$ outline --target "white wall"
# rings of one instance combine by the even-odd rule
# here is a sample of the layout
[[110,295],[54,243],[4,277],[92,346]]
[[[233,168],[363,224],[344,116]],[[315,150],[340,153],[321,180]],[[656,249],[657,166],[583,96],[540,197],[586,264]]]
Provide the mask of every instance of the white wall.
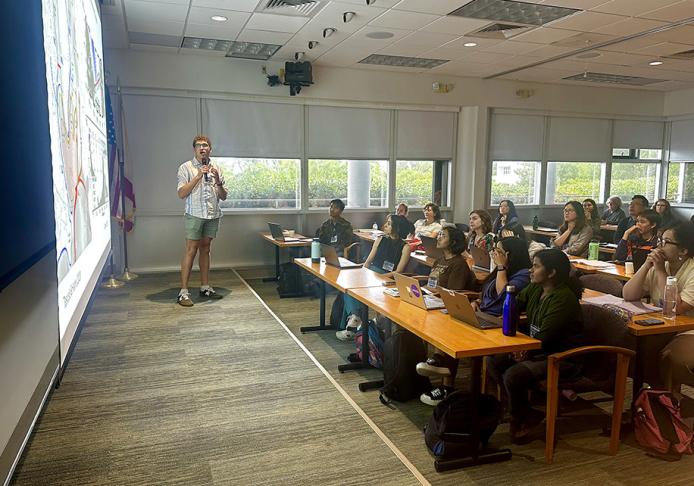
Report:
[[[560,113],[632,116],[662,116],[665,94],[658,92],[638,90],[555,85],[471,78],[458,78],[446,75],[398,73],[385,71],[314,67],[314,85],[304,89],[299,97],[290,98],[287,86],[269,87],[261,70],[264,63],[207,56],[178,55],[166,52],[122,50],[110,50],[105,53],[108,83],[114,85],[117,79],[126,94],[169,95],[177,105],[195,103],[180,96],[230,97],[238,99],[293,102],[313,104],[345,104],[385,108],[410,107],[454,107],[462,110],[459,118],[453,207],[458,220],[465,221],[469,210],[483,204],[486,168],[488,108],[499,107]],[[165,183],[156,187],[139,187],[137,173],[149,170],[145,153],[134,172],[134,185],[138,200],[137,228],[129,238],[130,269],[137,270],[178,269],[183,242],[181,216],[182,204],[174,194],[175,167],[191,156],[190,137],[201,127],[195,106],[189,105],[192,111],[188,119],[166,117],[166,112],[154,113],[146,131],[128,132],[131,145],[138,138],[137,147],[146,147],[145,152],[162,150],[171,161],[171,171],[160,176]],[[267,221],[271,220],[312,233],[325,216],[305,213],[301,215],[253,214],[233,214],[226,217],[213,248],[213,266],[250,266],[274,263],[274,254],[269,245],[260,244],[256,231],[265,230]],[[348,215],[355,227],[371,226],[372,220],[382,218],[382,214],[355,212]],[[434,94],[430,88],[433,81],[455,83],[455,88],[448,94]],[[536,95],[527,99],[517,98],[515,93],[518,88],[532,88]],[[276,73],[281,65],[268,63],[268,72]],[[185,139],[178,134],[189,133]]]
[[694,88],[691,89],[679,90],[666,93],[664,99],[664,115],[672,117],[686,115],[694,115]]

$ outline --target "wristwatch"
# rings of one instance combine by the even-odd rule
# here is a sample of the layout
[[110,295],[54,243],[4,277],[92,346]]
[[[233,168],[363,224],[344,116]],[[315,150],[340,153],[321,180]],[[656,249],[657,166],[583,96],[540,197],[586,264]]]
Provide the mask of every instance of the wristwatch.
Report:
[[497,271],[504,271],[506,270],[505,266],[501,265],[499,265],[495,268],[497,268]]

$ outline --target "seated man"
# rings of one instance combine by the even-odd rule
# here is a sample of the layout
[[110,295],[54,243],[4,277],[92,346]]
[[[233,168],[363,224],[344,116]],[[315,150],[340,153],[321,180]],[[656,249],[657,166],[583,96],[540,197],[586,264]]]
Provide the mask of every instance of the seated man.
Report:
[[336,248],[338,254],[342,255],[345,247],[351,244],[354,238],[352,226],[350,222],[341,217],[345,205],[341,199],[335,199],[330,202],[329,210],[330,218],[324,222],[316,232],[316,237],[324,244],[330,245]]

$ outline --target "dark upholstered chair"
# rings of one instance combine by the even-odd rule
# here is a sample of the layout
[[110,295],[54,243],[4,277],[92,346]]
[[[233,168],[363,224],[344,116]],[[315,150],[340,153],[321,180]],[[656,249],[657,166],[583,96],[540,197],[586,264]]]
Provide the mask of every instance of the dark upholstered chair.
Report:
[[613,295],[621,298],[623,286],[622,282],[611,276],[596,274],[581,275],[580,280],[583,286],[586,288]]
[[[545,455],[547,463],[551,464],[553,460],[559,390],[569,389],[579,393],[590,391],[602,391],[613,395],[614,402],[609,454],[613,455],[617,453],[619,445],[621,418],[630,359],[635,355],[635,337],[629,334],[627,326],[629,317],[617,311],[600,306],[582,303],[584,346],[549,356],[547,380],[546,443]],[[590,357],[584,360],[580,376],[566,380],[559,378],[559,364],[563,360],[591,353]]]

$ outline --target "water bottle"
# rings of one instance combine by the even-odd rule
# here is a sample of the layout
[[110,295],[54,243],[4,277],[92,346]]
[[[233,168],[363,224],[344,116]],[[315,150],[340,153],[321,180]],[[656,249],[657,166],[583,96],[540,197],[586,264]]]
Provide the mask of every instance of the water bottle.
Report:
[[676,315],[676,307],[678,294],[677,283],[677,278],[673,276],[668,276],[666,282],[663,298],[663,317],[670,319],[674,319]]
[[518,315],[516,299],[516,288],[512,285],[506,285],[506,296],[504,301],[502,317],[503,321],[502,331],[505,336],[515,336],[517,329],[519,315]]
[[314,238],[311,244],[311,259],[312,263],[320,263],[321,251],[320,242],[318,238]]
[[532,229],[536,231],[538,231],[537,230],[539,226],[539,220],[537,215],[535,215],[532,221]]
[[599,242],[595,241],[591,241],[589,244],[589,248],[588,257],[589,260],[598,260],[599,258]]
[[372,228],[373,232],[377,232],[378,230],[378,225],[375,221],[372,226]]
[[442,218],[441,218],[439,222],[442,228],[445,227],[446,223],[446,220]]

